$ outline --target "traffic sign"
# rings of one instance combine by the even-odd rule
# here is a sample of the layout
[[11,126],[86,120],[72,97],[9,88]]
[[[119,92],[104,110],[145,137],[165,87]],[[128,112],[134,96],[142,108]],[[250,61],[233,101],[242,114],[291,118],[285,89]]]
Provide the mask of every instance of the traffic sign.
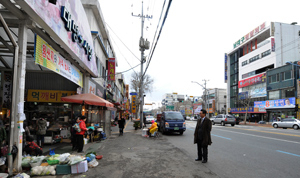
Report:
[[131,95],[137,95],[137,93],[136,92],[132,92],[132,93],[129,94]]

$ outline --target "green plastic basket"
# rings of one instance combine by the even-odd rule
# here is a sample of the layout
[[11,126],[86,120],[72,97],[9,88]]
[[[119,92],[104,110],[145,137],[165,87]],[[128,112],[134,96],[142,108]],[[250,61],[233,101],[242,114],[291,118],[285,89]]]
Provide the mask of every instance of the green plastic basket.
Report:
[[54,165],[59,164],[59,160],[47,160],[47,163],[50,165]]

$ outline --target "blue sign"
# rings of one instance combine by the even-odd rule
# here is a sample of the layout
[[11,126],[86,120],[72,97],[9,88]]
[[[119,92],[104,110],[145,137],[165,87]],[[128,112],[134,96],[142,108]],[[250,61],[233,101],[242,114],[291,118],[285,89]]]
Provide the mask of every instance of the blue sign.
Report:
[[185,115],[185,110],[180,110],[180,112],[183,114],[181,115]]
[[295,108],[295,97],[293,97],[291,98],[282,99],[276,100],[258,101],[254,102],[254,107],[257,108],[271,109],[276,108]]
[[254,107],[248,107],[248,109],[246,109],[246,107],[242,108],[231,108],[230,112],[235,113],[246,113],[246,110],[249,114],[249,112],[254,112]]
[[131,95],[137,95],[137,93],[136,92],[132,92],[132,93],[129,94]]

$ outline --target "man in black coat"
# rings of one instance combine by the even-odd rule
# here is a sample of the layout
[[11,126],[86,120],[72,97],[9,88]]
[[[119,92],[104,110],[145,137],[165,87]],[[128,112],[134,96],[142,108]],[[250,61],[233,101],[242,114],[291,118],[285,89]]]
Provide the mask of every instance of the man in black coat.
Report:
[[[208,154],[208,145],[211,145],[211,136],[210,131],[211,133],[212,124],[209,118],[205,117],[206,113],[207,113],[206,110],[202,109],[200,112],[200,117],[197,121],[197,123],[194,134],[194,144],[196,144],[197,142],[198,158],[195,159],[195,161],[202,161],[202,163],[206,163],[207,162]],[[203,162],[202,160],[203,157]]]
[[123,135],[123,131],[125,124],[125,120],[123,116],[122,116],[120,120],[118,120],[119,130],[120,134],[119,132],[119,136]]

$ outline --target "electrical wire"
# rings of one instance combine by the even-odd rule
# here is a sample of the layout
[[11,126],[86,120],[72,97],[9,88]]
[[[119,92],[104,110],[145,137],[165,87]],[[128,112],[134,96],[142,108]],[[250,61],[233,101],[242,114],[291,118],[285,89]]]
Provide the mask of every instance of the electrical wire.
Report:
[[166,11],[165,14],[164,19],[163,21],[158,35],[157,38],[155,45],[151,53],[151,55],[149,61],[145,70],[143,74],[143,76],[145,75],[147,70],[149,66],[154,52],[158,41],[162,30],[166,19],[168,15],[169,10],[172,2],[172,0],[170,0]]
[[[121,51],[119,47],[113,38],[112,39],[112,40],[117,47],[120,53],[128,64],[132,69],[134,69],[132,67],[126,58]],[[135,70],[133,70],[133,71],[137,74]]]
[[112,29],[108,24],[108,23],[105,22],[106,24],[109,28],[116,36],[122,43],[131,53],[134,57],[135,56],[135,58],[136,58],[141,62],[139,58],[138,57],[134,55],[134,54],[124,43]]

